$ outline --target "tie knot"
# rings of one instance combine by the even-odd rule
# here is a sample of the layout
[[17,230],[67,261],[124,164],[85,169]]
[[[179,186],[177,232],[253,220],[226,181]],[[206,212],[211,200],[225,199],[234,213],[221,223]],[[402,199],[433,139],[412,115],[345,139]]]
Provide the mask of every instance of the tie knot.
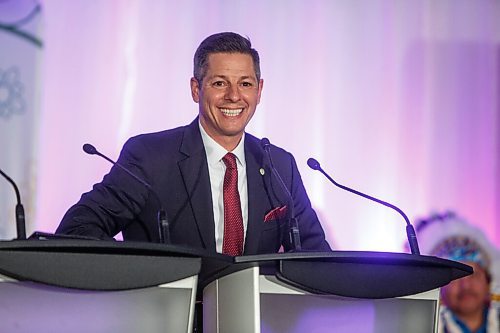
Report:
[[235,155],[231,153],[227,153],[222,159],[228,169],[236,169],[236,157]]

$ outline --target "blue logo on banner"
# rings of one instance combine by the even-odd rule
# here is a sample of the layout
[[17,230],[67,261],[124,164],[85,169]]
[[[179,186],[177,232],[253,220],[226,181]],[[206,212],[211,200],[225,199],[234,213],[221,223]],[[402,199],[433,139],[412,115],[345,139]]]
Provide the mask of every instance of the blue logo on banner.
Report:
[[26,107],[26,103],[23,95],[24,87],[20,80],[20,75],[18,67],[12,67],[4,71],[0,67],[0,118],[8,119],[15,114],[21,114],[25,112]]

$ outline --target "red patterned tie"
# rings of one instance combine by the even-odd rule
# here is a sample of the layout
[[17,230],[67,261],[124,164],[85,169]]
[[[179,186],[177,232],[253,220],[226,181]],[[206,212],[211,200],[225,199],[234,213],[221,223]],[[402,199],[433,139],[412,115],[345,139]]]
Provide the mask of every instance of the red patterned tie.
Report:
[[222,253],[235,256],[241,255],[243,251],[243,238],[244,231],[239,192],[238,191],[238,173],[235,154],[227,153],[223,158],[226,168],[223,186],[224,214],[224,225],[223,246]]

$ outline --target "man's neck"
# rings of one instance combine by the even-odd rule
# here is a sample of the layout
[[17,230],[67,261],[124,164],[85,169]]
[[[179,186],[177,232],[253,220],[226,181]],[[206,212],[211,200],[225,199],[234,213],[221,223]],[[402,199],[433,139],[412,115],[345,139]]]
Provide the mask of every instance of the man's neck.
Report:
[[241,139],[242,135],[238,136],[240,137],[220,137],[216,138],[212,137],[214,140],[228,151],[231,152],[237,147]]
[[243,135],[243,133],[233,136],[229,136],[215,135],[205,128],[202,123],[200,123],[201,127],[205,130],[205,133],[217,143],[229,152],[231,152],[237,147],[240,142]]
[[203,126],[202,122],[199,123],[200,129],[200,131],[204,132],[204,135],[208,137],[227,151],[232,152],[240,143],[244,134],[245,133],[240,133],[239,135],[233,136],[221,136],[215,135],[209,131]]

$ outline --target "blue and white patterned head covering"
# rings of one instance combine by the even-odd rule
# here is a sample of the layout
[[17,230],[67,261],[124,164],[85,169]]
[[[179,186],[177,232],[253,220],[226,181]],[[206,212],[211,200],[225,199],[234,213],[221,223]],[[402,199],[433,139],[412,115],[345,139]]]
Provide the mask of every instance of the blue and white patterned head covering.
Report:
[[494,249],[482,231],[456,216],[454,212],[446,212],[443,214],[435,214],[425,219],[416,222],[416,231],[420,246],[423,254],[431,255],[457,261],[466,262],[474,262],[487,269],[490,267],[491,259],[490,253],[495,253]]
[[484,249],[475,241],[468,236],[460,235],[454,235],[441,241],[431,250],[431,254],[440,257],[456,261],[467,262],[473,262],[488,270],[490,266],[490,258]]
[[415,226],[420,249],[423,255],[431,255],[457,261],[466,262],[474,262],[478,264],[489,272],[492,278],[490,285],[492,300],[500,304],[500,252],[488,239],[480,229],[468,223],[452,212],[447,212],[443,214],[435,214],[427,218],[416,222]]

